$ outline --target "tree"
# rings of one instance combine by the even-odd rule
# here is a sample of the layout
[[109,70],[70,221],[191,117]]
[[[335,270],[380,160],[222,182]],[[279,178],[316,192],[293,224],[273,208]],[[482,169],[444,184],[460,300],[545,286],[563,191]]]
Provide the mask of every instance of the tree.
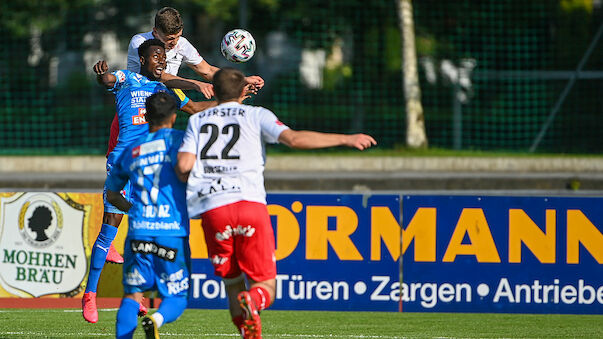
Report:
[[413,13],[411,0],[397,0],[399,21],[402,38],[402,53],[403,63],[402,67],[403,77],[403,83],[406,105],[406,113],[407,129],[406,140],[407,146],[412,148],[427,147],[428,144],[426,136],[423,110],[421,102],[421,96],[418,77],[415,41]]

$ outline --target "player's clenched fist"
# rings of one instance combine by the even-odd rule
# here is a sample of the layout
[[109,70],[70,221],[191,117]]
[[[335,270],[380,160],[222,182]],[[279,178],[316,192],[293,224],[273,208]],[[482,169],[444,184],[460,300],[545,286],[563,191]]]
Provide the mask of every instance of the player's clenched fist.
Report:
[[105,60],[101,60],[97,62],[93,67],[94,72],[98,75],[101,75],[107,72],[108,70],[108,66]]

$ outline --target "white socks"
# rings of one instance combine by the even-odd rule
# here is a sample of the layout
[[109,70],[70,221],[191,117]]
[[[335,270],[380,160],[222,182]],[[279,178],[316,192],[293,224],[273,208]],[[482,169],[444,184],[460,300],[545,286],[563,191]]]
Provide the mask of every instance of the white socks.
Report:
[[156,312],[151,315],[151,316],[155,322],[157,326],[157,328],[160,328],[162,325],[164,321],[164,318],[162,314],[158,312]]

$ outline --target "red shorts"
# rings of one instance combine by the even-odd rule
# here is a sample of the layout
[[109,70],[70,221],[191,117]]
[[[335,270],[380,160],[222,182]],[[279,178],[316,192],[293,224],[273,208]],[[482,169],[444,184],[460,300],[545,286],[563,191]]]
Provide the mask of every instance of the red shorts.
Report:
[[227,279],[239,276],[242,272],[255,281],[263,281],[276,278],[275,242],[274,235],[266,205],[261,203],[246,201],[241,201],[219,207],[206,212],[201,215],[203,229],[208,249],[209,258],[214,266],[216,275]]

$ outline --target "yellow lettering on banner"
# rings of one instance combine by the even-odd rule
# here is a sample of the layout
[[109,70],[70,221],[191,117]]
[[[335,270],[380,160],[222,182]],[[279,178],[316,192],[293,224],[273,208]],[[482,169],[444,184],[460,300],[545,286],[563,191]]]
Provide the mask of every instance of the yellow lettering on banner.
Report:
[[599,264],[603,264],[603,235],[591,221],[579,210],[567,210],[567,264],[576,264],[580,263],[579,254],[580,243],[588,251]]
[[519,209],[509,209],[509,263],[521,263],[522,242],[525,244],[541,263],[555,263],[556,259],[556,211],[551,209],[546,209],[546,232],[543,232],[523,210]]
[[391,255],[394,261],[398,259],[400,255],[400,236],[401,228],[388,207],[371,207],[371,260],[377,261],[381,260],[381,242],[382,240]]
[[416,262],[436,262],[436,218],[437,212],[436,208],[418,208],[408,225],[402,232],[402,253],[405,253],[407,249],[413,240],[415,241],[414,250],[414,258]]
[[289,256],[295,249],[299,243],[300,235],[300,229],[299,224],[294,214],[286,208],[279,205],[272,204],[267,206],[270,216],[276,216],[276,225],[274,225],[275,229],[276,248],[275,255],[277,260],[280,260]]
[[[454,262],[457,255],[475,255],[478,262],[501,263],[500,258],[487,222],[483,210],[479,208],[465,208],[462,212],[443,258],[443,262]],[[462,244],[463,239],[465,234],[468,234],[471,244]]]
[[[353,209],[343,206],[307,206],[306,211],[306,259],[321,260],[327,260],[328,246],[330,244],[340,260],[363,260],[363,258],[349,237],[356,229],[358,225],[358,218]],[[328,217],[332,217],[336,219],[336,230],[328,230]]]
[[201,226],[201,219],[190,219],[190,230],[189,241],[191,252],[191,258],[196,259],[204,259],[208,258],[208,253],[203,230]]

